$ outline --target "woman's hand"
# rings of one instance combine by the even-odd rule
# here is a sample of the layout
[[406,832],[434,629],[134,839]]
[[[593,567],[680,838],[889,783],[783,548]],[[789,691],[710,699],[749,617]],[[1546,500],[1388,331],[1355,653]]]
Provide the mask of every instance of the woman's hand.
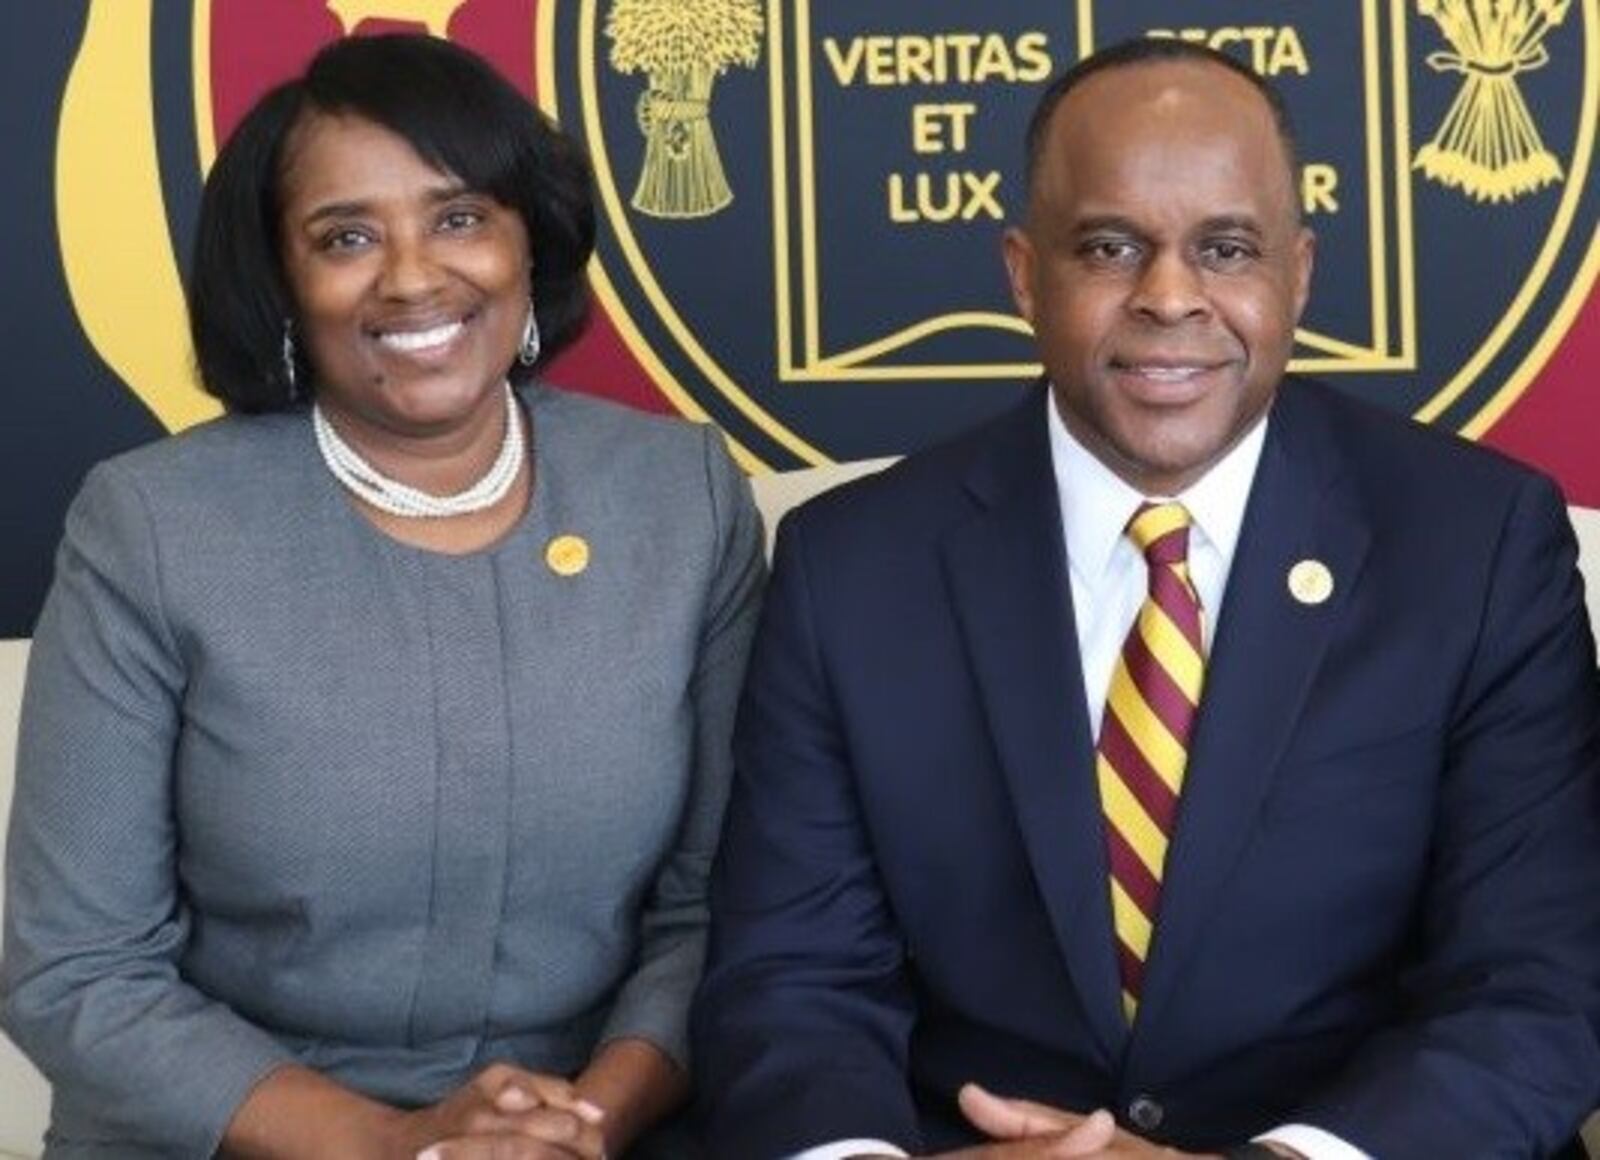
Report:
[[601,1127],[611,1154],[620,1156],[646,1131],[683,1103],[688,1093],[688,1078],[665,1053],[646,1040],[625,1037],[604,1044],[575,1081],[575,1089],[591,1103],[605,1110],[605,1119]]
[[379,1103],[302,1066],[288,1065],[263,1078],[234,1116],[222,1143],[221,1154],[231,1160],[411,1160],[427,1152],[439,1160],[606,1160],[601,1129],[605,1116],[601,1108],[579,1097],[568,1080],[495,1063],[441,1102],[413,1111],[402,1111]]
[[571,1083],[560,1077],[531,1072],[504,1063],[492,1065],[443,1101],[404,1115],[395,1123],[396,1145],[390,1151],[396,1157],[420,1156],[430,1160],[605,1160],[606,1152],[601,1127],[605,1115],[600,1108],[578,1096]]

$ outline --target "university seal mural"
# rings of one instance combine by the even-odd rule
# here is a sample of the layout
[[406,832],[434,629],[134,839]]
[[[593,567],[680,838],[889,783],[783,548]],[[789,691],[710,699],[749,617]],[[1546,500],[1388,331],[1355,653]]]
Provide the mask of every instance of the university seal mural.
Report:
[[16,154],[0,181],[6,319],[14,331],[6,424],[0,426],[0,524],[8,538],[0,633],[30,632],[66,503],[92,461],[218,413],[195,385],[182,308],[187,248],[202,180],[221,142],[253,100],[333,38],[403,29],[451,38],[483,54],[591,150],[602,219],[591,330],[550,372],[565,385],[720,424],[748,470],[765,471],[902,453],[941,439],[1011,404],[1037,373],[1027,329],[1011,308],[999,255],[1000,232],[1021,207],[1021,134],[1046,80],[1097,46],[1132,37],[1173,37],[1216,46],[1270,78],[1285,92],[1302,140],[1301,204],[1319,239],[1315,294],[1297,338],[1293,367],[1384,406],[1498,445],[1556,474],[1573,502],[1600,507],[1600,458],[1591,451],[1600,409],[1590,385],[1600,358],[1600,187],[1593,170],[1600,97],[1600,0],[1351,0],[1313,5],[1282,0],[1057,0],[883,0],[869,5],[832,0],[64,0],[10,11],[3,102]]

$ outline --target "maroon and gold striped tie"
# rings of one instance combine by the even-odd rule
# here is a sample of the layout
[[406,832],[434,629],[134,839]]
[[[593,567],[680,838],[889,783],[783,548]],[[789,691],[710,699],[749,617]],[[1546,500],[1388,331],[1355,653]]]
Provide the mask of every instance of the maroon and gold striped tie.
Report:
[[1158,909],[1163,869],[1176,815],[1204,673],[1204,652],[1200,605],[1188,572],[1189,515],[1180,503],[1146,504],[1130,520],[1126,534],[1144,554],[1148,569],[1148,591],[1112,674],[1097,751],[1097,779],[1107,823],[1112,906],[1125,1016],[1132,1022],[1140,999],[1143,974]]

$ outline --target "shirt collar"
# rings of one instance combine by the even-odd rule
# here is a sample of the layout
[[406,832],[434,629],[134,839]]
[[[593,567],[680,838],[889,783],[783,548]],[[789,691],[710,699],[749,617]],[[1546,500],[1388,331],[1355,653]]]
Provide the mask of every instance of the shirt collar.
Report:
[[1264,444],[1268,420],[1265,414],[1207,473],[1177,496],[1145,496],[1120,478],[1076,439],[1060,417],[1052,389],[1045,392],[1053,470],[1056,480],[1070,566],[1082,582],[1094,586],[1105,573],[1128,522],[1142,502],[1175,499],[1186,506],[1200,543],[1216,551],[1225,566],[1231,562],[1241,529],[1248,497]]

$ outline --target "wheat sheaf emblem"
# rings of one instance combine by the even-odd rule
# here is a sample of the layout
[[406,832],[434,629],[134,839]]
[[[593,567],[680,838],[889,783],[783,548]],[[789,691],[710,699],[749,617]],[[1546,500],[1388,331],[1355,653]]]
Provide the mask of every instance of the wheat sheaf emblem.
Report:
[[631,203],[639,212],[659,218],[684,219],[713,216],[733,201],[709,116],[713,84],[732,66],[754,67],[759,58],[764,21],[760,0],[615,0],[609,11],[604,32],[611,42],[610,63],[621,74],[645,73],[648,85],[637,105],[638,122],[646,143],[642,171]]
[[1564,178],[1559,161],[1546,149],[1518,82],[1521,74],[1544,67],[1550,59],[1544,42],[1549,33],[1563,22],[1572,0],[1418,0],[1419,12],[1435,21],[1452,50],[1431,53],[1425,60],[1437,72],[1458,72],[1466,78],[1433,139],[1419,150],[1414,165],[1435,181],[1460,189],[1477,201],[1510,202]]

